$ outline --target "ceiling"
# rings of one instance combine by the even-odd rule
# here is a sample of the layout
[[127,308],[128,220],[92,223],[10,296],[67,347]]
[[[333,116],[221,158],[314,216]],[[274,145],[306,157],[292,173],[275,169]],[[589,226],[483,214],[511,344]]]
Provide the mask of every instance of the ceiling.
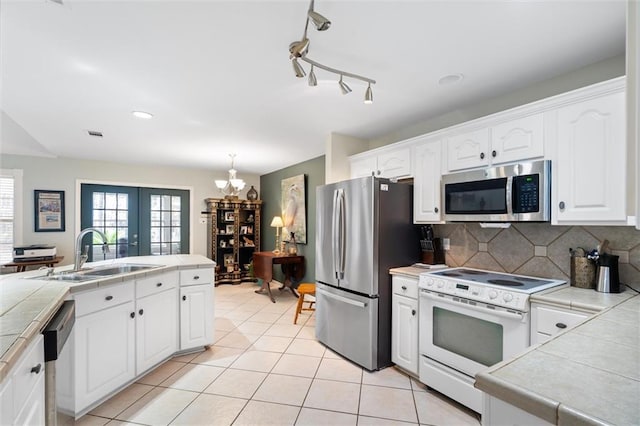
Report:
[[[229,167],[229,153],[235,153],[238,172],[262,174],[324,154],[325,142],[332,131],[368,140],[473,103],[504,94],[624,53],[626,1],[619,0],[587,1],[501,1],[315,0],[315,10],[333,21],[329,31],[319,32],[310,24],[308,57],[326,65],[375,79],[373,105],[363,104],[365,83],[345,78],[354,92],[342,96],[335,75],[316,69],[318,87],[308,87],[306,78],[296,79],[288,55],[288,44],[301,38],[309,4],[305,1],[236,0],[230,1],[99,1],[1,0],[0,9],[2,152],[204,168],[223,170]],[[465,78],[457,84],[438,85],[439,78],[460,72]],[[149,111],[155,116],[147,121],[131,116],[133,110]],[[88,136],[87,130],[102,131],[103,138]]]

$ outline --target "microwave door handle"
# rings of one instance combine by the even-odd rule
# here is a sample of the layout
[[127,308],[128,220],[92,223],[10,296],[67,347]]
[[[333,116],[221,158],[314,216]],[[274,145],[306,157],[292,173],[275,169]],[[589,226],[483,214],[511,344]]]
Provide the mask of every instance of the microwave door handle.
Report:
[[512,192],[513,188],[513,177],[511,176],[507,178],[505,196],[506,196],[506,200],[507,214],[509,217],[513,217],[513,196]]

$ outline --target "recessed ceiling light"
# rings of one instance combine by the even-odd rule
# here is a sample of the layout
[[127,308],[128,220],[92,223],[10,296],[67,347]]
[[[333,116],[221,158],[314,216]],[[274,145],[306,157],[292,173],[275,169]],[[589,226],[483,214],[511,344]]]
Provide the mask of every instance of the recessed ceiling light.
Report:
[[153,118],[153,115],[150,113],[142,111],[132,111],[132,113],[135,117],[143,119],[149,119]]
[[463,80],[464,77],[463,74],[451,74],[443,77],[439,79],[438,83],[441,85],[445,85],[454,84],[459,82]]

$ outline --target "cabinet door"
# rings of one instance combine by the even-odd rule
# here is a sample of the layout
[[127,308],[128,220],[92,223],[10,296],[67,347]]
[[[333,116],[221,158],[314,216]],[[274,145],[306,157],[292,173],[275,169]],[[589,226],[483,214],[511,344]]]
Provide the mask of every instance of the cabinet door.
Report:
[[435,141],[426,142],[415,147],[414,162],[414,223],[432,223],[441,221],[441,167],[442,159],[441,155],[442,143],[439,139]]
[[213,343],[213,290],[211,285],[198,285],[185,287],[180,289],[180,350],[195,348],[201,346],[209,345]]
[[174,288],[138,299],[136,303],[136,374],[139,375],[170,356],[177,351],[177,290]]
[[553,211],[557,223],[572,222],[592,223],[605,222],[626,222],[626,162],[625,93],[620,92],[562,107],[558,111],[557,140],[558,146],[554,185],[557,196]]
[[448,142],[448,167],[449,171],[485,166],[489,164],[490,157],[489,146],[489,132],[488,127],[471,132],[451,137]]
[[412,176],[410,148],[406,147],[393,150],[389,152],[382,153],[377,156],[377,167],[376,176],[387,178],[403,178]]
[[410,372],[418,375],[418,300],[394,294],[392,298],[392,362]]
[[377,158],[374,154],[372,156],[350,160],[350,174],[351,178],[355,178],[371,176],[372,174],[378,176],[377,169]]
[[135,377],[135,349],[134,332],[135,334],[134,302],[129,302],[114,307],[78,318],[74,326],[75,341],[76,381],[76,413],[81,411],[89,405]]
[[44,374],[40,373],[36,384],[25,401],[21,401],[25,404],[22,411],[18,414],[12,424],[19,425],[45,425],[45,391]]
[[510,121],[491,128],[491,150],[490,154],[493,164],[500,163],[505,163],[544,156],[544,137],[543,114],[541,113]]

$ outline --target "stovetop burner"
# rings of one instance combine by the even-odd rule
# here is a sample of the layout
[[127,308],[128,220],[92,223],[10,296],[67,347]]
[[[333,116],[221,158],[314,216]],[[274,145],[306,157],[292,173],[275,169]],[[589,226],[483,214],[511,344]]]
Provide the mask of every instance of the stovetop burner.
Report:
[[504,286],[523,286],[524,284],[520,282],[508,280],[500,279],[489,279],[488,282],[489,283]]

